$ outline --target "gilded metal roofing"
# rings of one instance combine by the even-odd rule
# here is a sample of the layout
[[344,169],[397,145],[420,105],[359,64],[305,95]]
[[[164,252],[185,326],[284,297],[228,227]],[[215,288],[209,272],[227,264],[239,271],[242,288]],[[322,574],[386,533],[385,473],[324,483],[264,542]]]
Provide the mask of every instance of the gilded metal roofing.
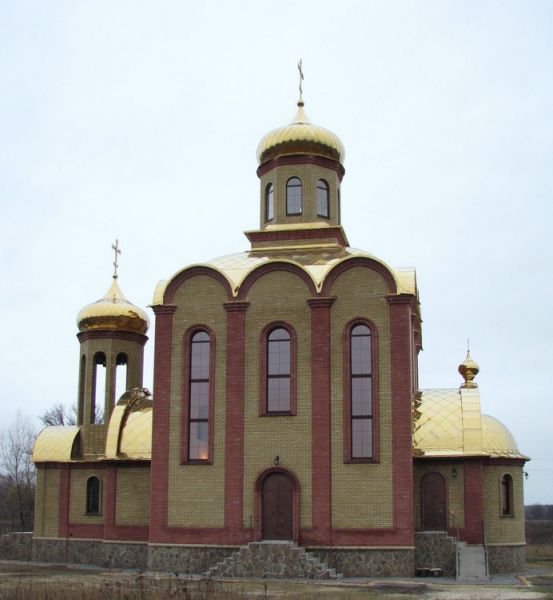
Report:
[[261,140],[257,149],[257,159],[260,164],[278,156],[306,153],[323,156],[343,163],[345,156],[345,149],[338,136],[325,128],[312,124],[306,115],[303,107],[304,103],[300,101],[294,118],[290,124],[273,130],[265,135]]
[[[383,265],[392,275],[396,281],[398,292],[416,295],[416,278],[414,268],[410,268],[395,270],[373,255],[363,251],[347,247],[333,246],[327,246],[320,248],[285,248],[272,250],[243,252],[227,255],[210,260],[202,266],[209,266],[222,274],[228,280],[234,295],[238,293],[240,286],[250,272],[260,265],[276,261],[294,264],[304,270],[312,278],[317,290],[321,290],[326,276],[334,266],[343,261],[357,257],[366,257]],[[173,278],[186,269],[182,269],[168,280],[161,281],[156,288],[152,302],[153,306],[163,304],[163,296],[168,285]],[[187,269],[199,265],[190,265]]]
[[148,330],[149,320],[145,311],[127,300],[121,290],[116,277],[114,277],[111,286],[103,297],[97,301],[84,307],[77,315],[77,323],[79,331],[100,330],[120,330],[136,332],[143,334]]
[[495,418],[488,415],[482,415],[483,451],[493,457],[506,457],[519,458],[522,456],[517,446],[515,439],[505,425]]
[[32,458],[35,463],[42,462],[69,462],[75,459],[76,442],[79,431],[79,426],[50,426],[45,428],[40,432],[35,441]]

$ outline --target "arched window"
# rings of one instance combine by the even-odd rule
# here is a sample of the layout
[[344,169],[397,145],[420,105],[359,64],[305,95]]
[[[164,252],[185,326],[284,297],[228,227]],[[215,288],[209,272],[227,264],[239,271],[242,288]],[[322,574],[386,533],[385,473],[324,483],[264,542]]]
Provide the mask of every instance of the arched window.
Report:
[[291,413],[291,337],[289,332],[285,328],[279,327],[270,331],[267,341],[266,413],[287,414]]
[[87,479],[86,488],[86,515],[96,515],[100,514],[100,481],[98,477],[92,476]]
[[115,388],[115,402],[117,402],[123,393],[124,394],[127,390],[127,380],[128,358],[125,353],[119,353],[116,358]]
[[373,457],[373,413],[372,390],[372,344],[371,331],[366,324],[357,324],[350,329],[349,338],[349,390],[351,429],[351,459],[369,459]]
[[273,184],[269,183],[266,188],[265,195],[265,220],[268,221],[272,220],[274,217],[274,197]]
[[302,215],[302,181],[297,177],[292,177],[287,181],[286,188],[286,211],[287,215]]
[[90,423],[92,424],[99,422],[104,406],[106,390],[106,355],[102,352],[98,352],[94,355],[93,362],[92,398],[91,400]]
[[512,491],[513,483],[512,478],[509,474],[505,474],[502,478],[501,483],[501,497],[502,515],[506,516],[513,515],[512,495]]
[[188,453],[187,457],[189,461],[209,461],[209,424],[210,402],[210,388],[211,342],[209,334],[202,330],[193,334],[190,340],[189,394],[188,417]]
[[83,424],[84,416],[85,391],[86,379],[86,356],[82,355],[81,357],[79,375],[79,385],[78,408],[78,423],[79,425]]
[[329,218],[329,187],[327,182],[322,179],[318,179],[317,184],[316,192],[317,206],[317,215],[325,218]]

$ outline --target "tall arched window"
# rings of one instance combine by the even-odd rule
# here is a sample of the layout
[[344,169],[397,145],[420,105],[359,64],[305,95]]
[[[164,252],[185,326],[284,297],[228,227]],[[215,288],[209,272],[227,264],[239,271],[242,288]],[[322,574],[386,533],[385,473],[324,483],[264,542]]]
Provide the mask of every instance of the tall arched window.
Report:
[[103,411],[106,392],[106,355],[102,352],[98,352],[94,355],[93,362],[92,398],[91,400],[90,423],[93,424],[101,420],[100,416]]
[[87,479],[86,488],[86,515],[96,515],[100,514],[100,481],[98,477],[92,476]]
[[265,195],[265,220],[268,221],[272,220],[274,217],[274,195],[273,184],[269,183],[266,188]]
[[509,474],[505,474],[502,478],[501,483],[501,497],[502,515],[506,516],[513,515],[512,494],[512,487],[513,483],[512,478]]
[[302,215],[302,181],[297,177],[292,177],[287,181],[286,188],[286,211],[287,215]]
[[350,353],[349,370],[351,434],[351,459],[359,458],[363,459],[372,458],[373,454],[373,432],[372,373],[372,348],[371,331],[366,324],[357,324],[351,328],[349,336]]
[[85,393],[86,379],[86,356],[82,355],[81,357],[79,375],[79,385],[78,408],[78,423],[79,425],[83,424],[84,418]]
[[317,184],[316,192],[317,206],[317,215],[325,218],[329,218],[329,187],[327,182],[322,179],[318,179]]
[[115,402],[117,402],[123,393],[124,394],[127,390],[127,378],[128,358],[125,353],[119,353],[116,358],[115,388]]
[[267,340],[267,363],[266,396],[267,402],[266,409],[266,413],[287,414],[291,413],[291,340],[290,333],[285,329],[280,327],[272,330],[269,334]]
[[210,366],[211,342],[209,334],[205,331],[198,331],[192,335],[190,342],[189,396],[188,417],[188,461],[207,461],[209,457],[209,423],[210,401]]

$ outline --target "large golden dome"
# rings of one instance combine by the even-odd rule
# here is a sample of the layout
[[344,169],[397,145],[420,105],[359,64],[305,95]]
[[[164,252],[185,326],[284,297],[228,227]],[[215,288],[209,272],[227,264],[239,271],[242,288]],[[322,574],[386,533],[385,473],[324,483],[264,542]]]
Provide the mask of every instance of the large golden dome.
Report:
[[116,330],[127,331],[145,334],[149,326],[149,320],[145,311],[127,300],[119,287],[116,276],[114,277],[112,284],[104,296],[95,302],[84,307],[77,315],[77,324],[80,332],[95,330]]
[[287,155],[308,154],[325,157],[343,163],[345,156],[345,149],[338,136],[325,128],[312,124],[304,112],[304,103],[300,99],[296,114],[292,122],[285,126],[275,129],[264,136],[259,143],[257,150],[257,157],[259,165],[277,157]]

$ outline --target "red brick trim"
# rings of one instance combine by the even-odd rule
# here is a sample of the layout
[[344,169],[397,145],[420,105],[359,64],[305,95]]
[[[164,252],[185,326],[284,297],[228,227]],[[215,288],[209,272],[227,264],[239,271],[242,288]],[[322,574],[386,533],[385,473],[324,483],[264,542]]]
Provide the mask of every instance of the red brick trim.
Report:
[[338,161],[314,155],[303,155],[292,155],[277,157],[269,160],[260,165],[257,170],[257,174],[260,178],[267,173],[277,167],[302,164],[310,164],[330,169],[336,172],[340,182],[341,182],[345,172],[344,168]]
[[472,461],[464,464],[464,488],[465,526],[462,532],[462,539],[468,543],[479,544],[483,542],[483,529],[484,514],[483,491],[484,480],[483,473],[483,461]]
[[[378,463],[380,458],[380,449],[379,372],[378,331],[375,324],[366,318],[359,317],[352,320],[347,323],[342,336],[343,368],[343,393],[344,401],[343,408],[344,430],[344,463]],[[351,385],[350,371],[351,361],[350,334],[353,327],[360,324],[365,325],[371,330],[371,369],[372,415],[372,458],[354,458],[351,451],[352,439]]]
[[331,541],[332,512],[331,417],[331,358],[330,323],[331,307],[336,299],[331,297],[318,297],[307,300],[311,310],[311,358],[312,450],[312,523],[311,538],[313,542],[324,544]]
[[307,272],[300,267],[292,263],[275,261],[261,265],[252,270],[245,278],[240,287],[238,294],[238,299],[244,300],[253,284],[261,277],[269,273],[277,271],[283,271],[297,275],[306,285],[311,295],[316,296],[317,292],[314,282]]
[[[237,540],[241,543],[248,539],[243,532],[244,460],[244,406],[245,384],[245,327],[246,313],[249,303],[245,302],[225,303],[227,315],[226,358],[226,402],[225,425],[225,497],[224,520],[225,528],[230,532],[231,538]],[[214,536],[218,542],[226,537],[224,533]]]
[[299,481],[293,472],[282,467],[272,467],[259,474],[256,480],[255,485],[254,514],[254,526],[253,537],[254,541],[260,541],[263,539],[262,534],[262,490],[264,480],[270,475],[276,473],[281,473],[287,476],[292,482],[293,499],[292,514],[293,523],[292,527],[293,535],[293,539],[296,543],[300,543],[300,486]]
[[392,272],[381,263],[369,257],[359,256],[352,256],[354,257],[344,259],[331,269],[324,278],[321,295],[326,296],[330,295],[334,283],[342,273],[352,268],[358,267],[362,267],[370,269],[378,273],[384,280],[390,293],[395,294],[397,291],[397,286],[395,278]]
[[319,228],[311,229],[313,228],[282,230],[257,230],[244,232],[246,236],[253,246],[269,242],[279,242],[297,240],[335,240],[340,245],[344,247],[348,246],[348,241],[341,226],[328,226],[330,227]]
[[104,329],[102,330],[91,330],[78,333],[77,337],[80,343],[94,339],[115,339],[135,342],[143,346],[144,346],[148,339],[146,335],[134,332]]
[[[294,416],[297,414],[297,337],[294,328],[289,324],[283,321],[274,321],[264,327],[260,334],[259,343],[260,368],[259,373],[259,416],[281,416],[285,415]],[[285,413],[268,412],[267,401],[267,372],[268,366],[267,362],[268,346],[268,337],[271,331],[278,328],[286,329],[290,336],[290,411]]]
[[103,523],[91,524],[78,524],[70,523],[68,526],[68,537],[90,539],[96,539],[101,540],[103,539],[104,527]]
[[219,282],[224,289],[229,300],[232,298],[232,291],[230,283],[220,271],[206,265],[199,266],[191,266],[181,271],[173,277],[167,286],[164,295],[164,304],[170,304],[174,301],[174,296],[179,287],[188,279],[198,276],[208,276]]

